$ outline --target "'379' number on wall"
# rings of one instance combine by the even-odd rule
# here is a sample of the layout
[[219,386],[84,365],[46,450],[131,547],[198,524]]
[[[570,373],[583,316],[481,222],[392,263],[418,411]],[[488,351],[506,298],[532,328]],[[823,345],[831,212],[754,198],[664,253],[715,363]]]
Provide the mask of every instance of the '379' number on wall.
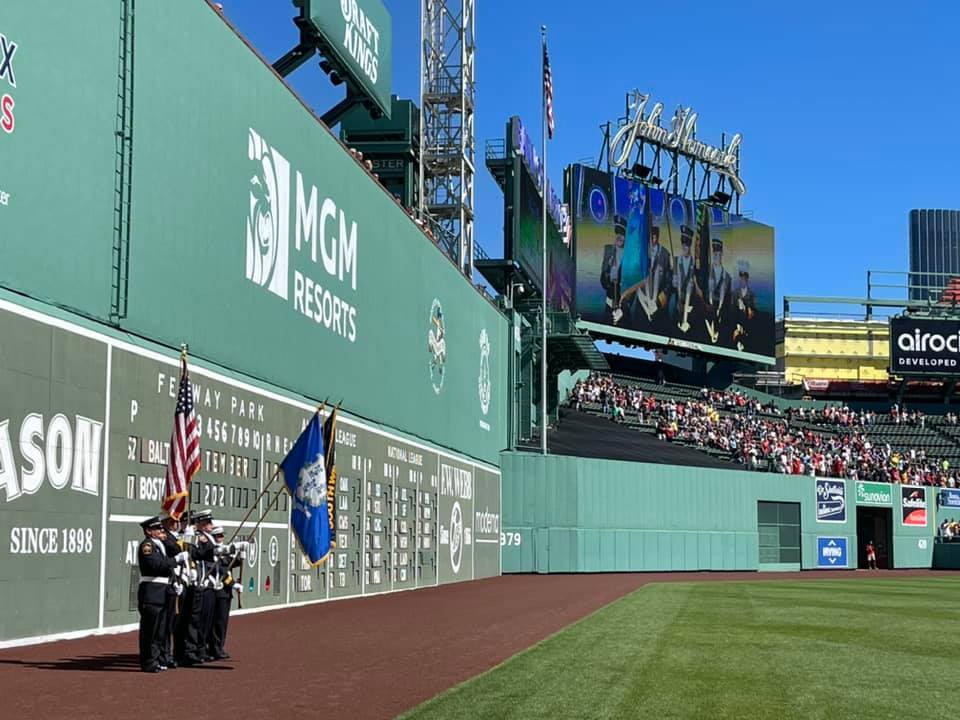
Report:
[[501,533],[501,546],[521,546],[521,534],[518,532],[507,532],[505,533]]

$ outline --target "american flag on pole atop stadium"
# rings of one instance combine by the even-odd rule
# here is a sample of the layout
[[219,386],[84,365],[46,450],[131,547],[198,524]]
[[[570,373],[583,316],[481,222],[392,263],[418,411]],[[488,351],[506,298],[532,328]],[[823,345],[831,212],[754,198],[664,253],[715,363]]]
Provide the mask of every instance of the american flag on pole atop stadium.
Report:
[[165,494],[161,508],[170,516],[177,520],[185,511],[188,504],[190,482],[200,467],[200,436],[187,369],[186,352],[181,353],[181,373],[167,468]]
[[544,40],[543,49],[543,63],[544,101],[546,110],[547,130],[549,139],[553,138],[555,128],[553,106],[553,95],[552,76],[546,43]]

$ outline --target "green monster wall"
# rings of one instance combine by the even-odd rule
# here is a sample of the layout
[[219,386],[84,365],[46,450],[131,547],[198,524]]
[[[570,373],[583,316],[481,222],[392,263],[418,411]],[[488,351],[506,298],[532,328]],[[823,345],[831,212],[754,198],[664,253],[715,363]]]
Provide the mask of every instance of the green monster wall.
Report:
[[118,102],[117,95],[121,2],[85,2],[81,13],[72,3],[38,3],[27,0],[5,0],[0,18],[0,34],[17,47],[11,60],[16,86],[0,77],[0,97],[9,96],[13,102],[13,131],[0,131],[0,285],[104,320],[109,318],[113,244]]
[[18,44],[14,60],[16,128],[1,135],[0,190],[9,196],[0,209],[0,285],[175,348],[187,341],[193,355],[309,397],[341,399],[350,412],[495,465],[507,441],[507,320],[424,235],[402,209],[211,6],[201,0],[141,1],[89,0],[82,14],[24,0],[7,0],[0,22],[0,32]]
[[[0,346],[0,596],[5,600],[0,620],[0,646],[65,633],[121,628],[136,620],[136,545],[143,536],[137,522],[160,509],[178,377],[177,355],[160,346],[102,332],[65,314],[48,315],[40,304],[14,304],[0,292],[0,337],[16,339]],[[308,420],[316,402],[199,362],[190,369],[201,433],[202,467],[192,486],[192,507],[211,509],[231,535],[265,486],[269,488],[243,534],[263,515],[242,579],[245,609],[409,589],[499,574],[500,490],[499,469],[344,413],[339,417],[337,437],[337,550],[325,565],[311,570],[288,530],[289,505],[279,483],[268,486],[274,470]]]
[[[816,487],[814,478],[556,456],[545,457],[527,453],[504,453],[501,466],[503,474],[503,572],[552,572],[663,571],[788,569],[790,566],[760,564],[759,502],[799,503],[800,509],[800,565],[804,569],[818,568],[818,537],[847,539],[847,567],[857,567],[856,483],[844,482],[845,520],[841,522],[818,521]],[[935,529],[932,517],[934,498],[930,488],[918,488],[926,502],[927,518],[925,527],[910,527],[902,525],[899,486],[892,486],[891,503],[895,568],[931,567]]]

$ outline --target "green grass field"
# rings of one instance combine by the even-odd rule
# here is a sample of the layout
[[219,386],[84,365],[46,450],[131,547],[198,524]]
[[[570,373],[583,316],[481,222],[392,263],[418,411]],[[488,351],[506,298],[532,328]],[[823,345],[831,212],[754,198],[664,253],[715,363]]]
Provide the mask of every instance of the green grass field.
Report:
[[429,701],[404,716],[415,720],[462,718],[798,718],[943,718],[960,716],[960,578],[908,577],[884,580],[827,580],[823,581],[649,584],[485,673]]

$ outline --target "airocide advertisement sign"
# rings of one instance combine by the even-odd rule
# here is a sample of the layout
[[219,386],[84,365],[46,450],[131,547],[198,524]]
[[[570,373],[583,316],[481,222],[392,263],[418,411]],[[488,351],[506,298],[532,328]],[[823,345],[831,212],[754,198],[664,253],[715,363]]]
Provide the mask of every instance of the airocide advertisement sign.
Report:
[[902,525],[909,526],[925,527],[927,524],[927,502],[924,488],[912,486],[901,486]]
[[960,320],[922,319],[907,317],[895,317],[890,320],[890,370],[892,374],[907,375],[939,375],[960,373]]

